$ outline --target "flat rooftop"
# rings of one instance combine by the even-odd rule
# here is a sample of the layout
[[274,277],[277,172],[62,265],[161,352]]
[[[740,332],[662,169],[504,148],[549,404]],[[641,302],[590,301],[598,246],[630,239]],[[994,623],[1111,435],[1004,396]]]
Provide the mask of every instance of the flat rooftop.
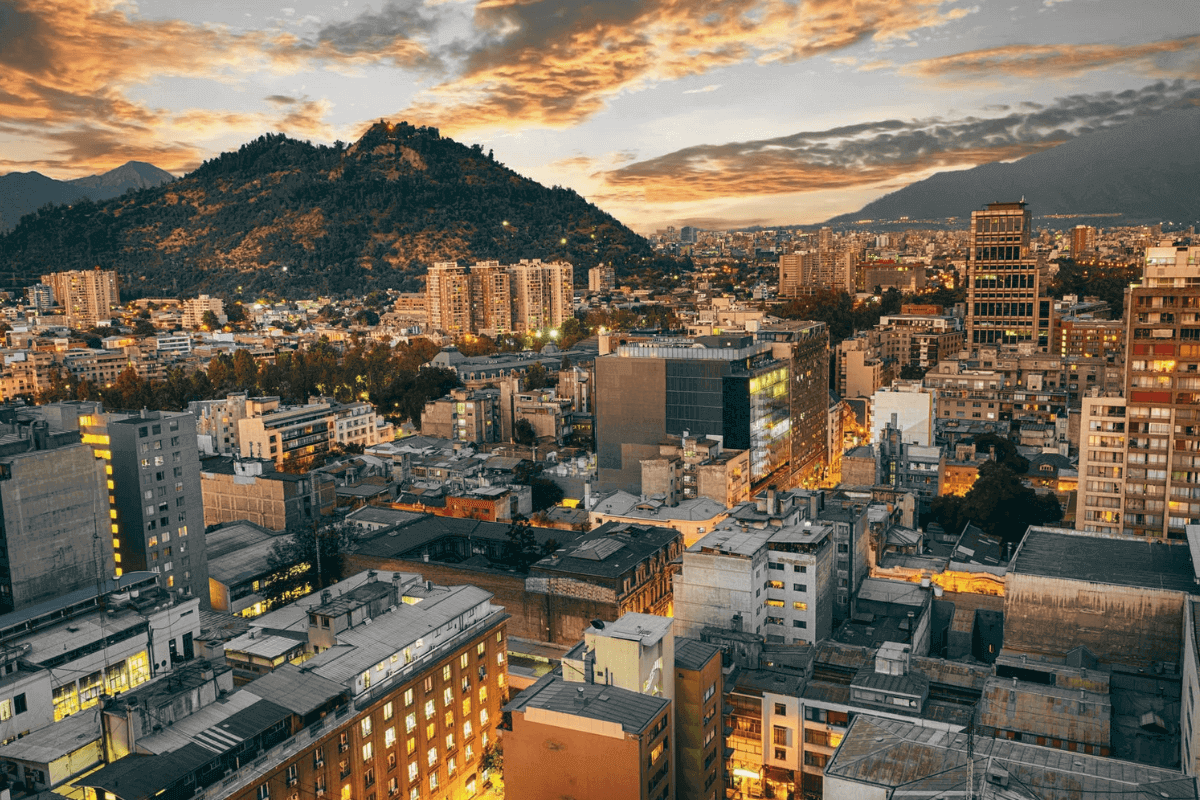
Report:
[[1008,568],[1013,575],[1029,575],[1104,584],[1200,594],[1189,547],[1140,537],[1089,534],[1061,529],[1031,526]]
[[520,694],[503,710],[525,712],[533,708],[594,720],[620,724],[625,732],[635,734],[644,731],[671,703],[665,698],[642,694],[614,686],[567,682],[558,675],[550,672]]
[[721,649],[715,645],[695,639],[687,638],[676,638],[675,643],[675,664],[678,668],[695,671],[703,668],[714,657],[720,657]]

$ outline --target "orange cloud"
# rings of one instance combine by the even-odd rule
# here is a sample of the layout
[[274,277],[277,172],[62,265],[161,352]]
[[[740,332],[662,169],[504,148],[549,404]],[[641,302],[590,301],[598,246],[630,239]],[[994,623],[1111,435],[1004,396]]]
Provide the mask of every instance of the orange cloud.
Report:
[[1145,72],[1156,76],[1200,78],[1200,61],[1195,57],[1200,45],[1200,35],[1134,45],[1068,44],[1044,45],[1013,45],[973,51],[910,63],[901,68],[902,73],[924,77],[959,78],[983,80],[1002,75],[1041,79],[1076,75],[1089,71],[1121,65],[1135,65]]
[[994,117],[967,117],[962,119],[886,120],[754,141],[694,146],[597,174],[604,189],[595,199],[623,203],[672,203],[852,188],[911,180],[921,173],[1017,159],[1053,147],[1079,134],[1188,105],[1200,98],[1200,90],[1181,82],[1159,83],[1126,92],[1068,96],[1046,106],[1032,106]]
[[513,128],[534,125],[555,128],[571,127],[604,109],[612,98],[660,82],[696,75],[744,61],[794,61],[837,50],[864,40],[887,41],[905,39],[918,30],[939,26],[970,13],[964,9],[946,9],[943,0],[896,3],[889,0],[863,0],[850,5],[837,0],[814,0],[796,4],[749,0],[730,0],[719,5],[692,0],[654,0],[583,5],[573,0],[486,0],[475,7],[475,26],[484,33],[484,41],[468,53],[463,73],[426,91],[402,116],[454,132],[486,128]]

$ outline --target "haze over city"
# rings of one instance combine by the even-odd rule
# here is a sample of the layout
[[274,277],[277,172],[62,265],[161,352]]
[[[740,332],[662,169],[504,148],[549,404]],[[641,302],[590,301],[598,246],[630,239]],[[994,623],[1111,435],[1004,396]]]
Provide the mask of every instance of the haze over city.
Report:
[[437,127],[441,133],[494,151],[496,159],[544,184],[569,186],[642,233],[665,224],[713,226],[810,223],[855,210],[868,201],[937,171],[1021,158],[1083,133],[1199,102],[1200,18],[1165,0],[1130,5],[1116,0],[1025,0],[997,2],[731,2],[716,7],[684,0],[578,3],[567,0],[455,2],[204,2],[200,3],[0,0],[0,172],[35,170],[54,178],[76,178],[140,159],[178,174],[270,130],[317,142],[352,141],[379,118]]

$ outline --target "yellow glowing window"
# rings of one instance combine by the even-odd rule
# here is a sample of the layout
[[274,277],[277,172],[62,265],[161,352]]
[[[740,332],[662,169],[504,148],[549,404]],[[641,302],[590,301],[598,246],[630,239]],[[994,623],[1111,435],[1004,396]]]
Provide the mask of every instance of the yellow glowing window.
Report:
[[799,610],[807,610],[807,602],[794,601],[793,604],[794,609]]
[[781,608],[784,606],[784,601],[780,600],[769,599],[764,602],[766,606]]
[[115,553],[117,554],[114,554],[115,562],[120,564],[121,560],[121,554],[119,553]]
[[118,566],[115,570],[115,577],[119,577],[123,574],[123,570],[119,567]]
[[110,518],[115,519],[117,518],[117,511],[114,509],[110,509]]
[[111,464],[106,464],[105,468],[105,472],[108,476],[113,474],[113,470]]
[[106,445],[110,444],[110,440],[108,436],[99,434],[84,433],[81,438],[83,443],[88,444],[95,444]]
[[113,540],[113,545],[114,549],[119,549],[120,547],[120,540],[115,538]]
[[111,460],[111,451],[107,450],[100,450],[98,449],[93,452],[97,458],[102,458],[106,460]]
[[112,524],[111,526],[113,534],[119,533],[119,526],[116,524]]

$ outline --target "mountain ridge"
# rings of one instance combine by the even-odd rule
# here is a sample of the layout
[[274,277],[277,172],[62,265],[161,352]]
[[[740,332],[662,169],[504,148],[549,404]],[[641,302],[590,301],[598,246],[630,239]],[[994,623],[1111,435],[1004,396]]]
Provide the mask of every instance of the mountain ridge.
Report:
[[577,284],[586,279],[586,268],[605,261],[623,269],[646,267],[655,257],[645,240],[568,188],[542,186],[499,163],[479,145],[467,146],[440,135],[436,129],[378,122],[353,145],[315,145],[278,134],[265,134],[234,151],[220,154],[178,180],[98,203],[87,201],[39,209],[0,238],[0,262],[11,270],[5,277],[14,286],[33,282],[46,268],[117,268],[126,297],[205,292],[227,296],[298,296],[389,288],[416,291],[421,273],[433,262],[451,260],[567,259],[575,266]]
[[175,179],[174,175],[145,162],[129,161],[124,165],[100,174],[65,181],[52,178],[35,171],[10,173],[0,176],[0,233],[10,230],[26,215],[47,204],[71,204],[82,198],[99,201],[118,196],[131,189],[149,188]]
[[991,201],[1025,198],[1036,216],[1055,214],[1072,215],[1121,214],[1104,224],[1140,224],[1164,221],[1192,221],[1200,217],[1200,187],[1194,178],[1200,174],[1200,149],[1193,144],[1200,139],[1200,108],[1177,109],[1075,137],[1059,145],[1013,162],[994,162],[963,170],[941,172],[874,200],[857,211],[832,217],[823,225],[843,225],[866,219],[875,220],[969,218],[970,212]]

